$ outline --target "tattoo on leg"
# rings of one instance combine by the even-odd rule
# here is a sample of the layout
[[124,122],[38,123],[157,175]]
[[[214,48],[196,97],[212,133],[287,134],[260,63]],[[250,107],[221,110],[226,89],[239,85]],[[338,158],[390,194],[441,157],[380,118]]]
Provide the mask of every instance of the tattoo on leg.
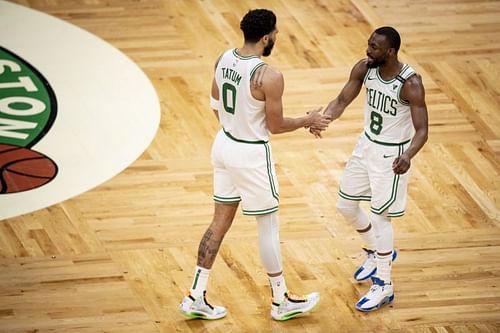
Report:
[[205,233],[199,245],[198,254],[198,260],[197,265],[204,267],[211,268],[214,262],[222,241],[222,238],[220,239],[215,238],[213,231],[209,228],[208,228]]

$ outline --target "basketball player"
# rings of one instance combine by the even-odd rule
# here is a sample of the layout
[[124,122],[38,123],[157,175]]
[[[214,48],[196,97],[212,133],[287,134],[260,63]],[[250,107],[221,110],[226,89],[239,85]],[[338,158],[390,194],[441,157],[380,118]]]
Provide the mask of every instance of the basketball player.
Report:
[[[361,311],[373,311],[390,302],[395,298],[391,278],[391,265],[396,256],[391,218],[402,216],[405,212],[408,180],[411,160],[427,141],[428,131],[428,118],[425,100],[425,93],[421,78],[412,67],[398,61],[398,51],[401,43],[399,34],[393,27],[382,27],[375,30],[369,38],[366,53],[367,57],[356,63],[352,69],[348,81],[338,96],[326,108],[324,114],[334,120],[340,117],[346,108],[359,93],[364,83],[366,90],[366,99],[364,119],[364,129],[340,180],[339,197],[337,208],[347,221],[354,226],[365,242],[366,261],[354,272],[354,278],[359,281],[371,279],[373,284],[366,295],[356,303],[356,308]],[[370,201],[371,207],[369,217],[359,206],[359,201]],[[312,133],[317,135],[318,131],[310,129]]]
[[[269,56],[276,40],[277,33],[276,18],[273,12],[265,9],[256,9],[248,12],[239,24],[244,36],[244,47],[229,49],[217,60],[211,93],[211,105],[222,126],[214,141],[212,151],[212,161],[214,168],[214,193],[215,209],[212,222],[206,231],[199,245],[197,263],[190,292],[181,302],[180,311],[190,318],[217,319],[226,316],[227,310],[221,306],[212,306],[205,300],[205,295],[209,274],[222,241],[232,222],[241,200],[243,214],[255,216],[258,227],[260,257],[268,274],[272,292],[271,317],[276,320],[287,320],[310,310],[319,302],[319,293],[315,292],[304,296],[296,296],[288,291],[283,274],[279,239],[278,216],[278,205],[279,191],[268,132],[275,134],[293,131],[299,128],[312,126],[325,129],[330,120],[320,114],[319,109],[299,118],[283,117],[282,100],[284,85],[283,77],[280,72],[268,66],[261,60],[261,56]],[[259,75],[260,84],[250,84],[254,75]]]

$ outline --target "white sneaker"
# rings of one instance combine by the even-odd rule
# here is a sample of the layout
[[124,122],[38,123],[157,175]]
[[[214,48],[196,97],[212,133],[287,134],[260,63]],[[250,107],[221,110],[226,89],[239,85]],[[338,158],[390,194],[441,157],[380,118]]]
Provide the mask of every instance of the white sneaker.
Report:
[[302,297],[287,293],[286,292],[284,301],[279,304],[273,302],[271,309],[271,315],[274,320],[283,321],[296,317],[309,311],[313,309],[320,300],[320,295],[318,292],[314,292]]
[[197,318],[209,320],[213,320],[222,318],[226,316],[227,312],[226,308],[219,306],[213,306],[208,303],[205,298],[206,290],[203,296],[196,298],[189,294],[183,298],[181,303],[179,306],[179,310],[186,316],[190,318]]
[[[377,268],[376,259],[376,255],[375,251],[368,249],[363,247],[362,249],[366,252],[366,258],[362,265],[358,267],[354,274],[354,279],[358,281],[362,281],[366,280],[375,275]],[[392,253],[392,261],[395,261],[398,252],[394,249]]]
[[382,280],[376,277],[372,277],[373,284],[368,293],[364,296],[357,302],[355,306],[357,310],[365,312],[376,310],[383,306],[383,305],[391,303],[394,300],[393,283],[387,284]]

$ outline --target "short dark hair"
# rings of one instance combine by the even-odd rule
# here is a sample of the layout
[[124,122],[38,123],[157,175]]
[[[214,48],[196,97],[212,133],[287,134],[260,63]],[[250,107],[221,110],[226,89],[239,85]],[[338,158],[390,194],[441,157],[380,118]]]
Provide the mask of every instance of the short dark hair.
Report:
[[240,28],[243,32],[245,41],[256,43],[265,35],[270,33],[275,30],[276,24],[276,18],[275,14],[271,11],[266,9],[256,9],[252,10],[249,10],[243,18],[240,23]]
[[393,27],[387,26],[377,28],[374,32],[381,35],[384,35],[388,41],[391,48],[394,48],[398,53],[401,43],[401,39],[399,34]]

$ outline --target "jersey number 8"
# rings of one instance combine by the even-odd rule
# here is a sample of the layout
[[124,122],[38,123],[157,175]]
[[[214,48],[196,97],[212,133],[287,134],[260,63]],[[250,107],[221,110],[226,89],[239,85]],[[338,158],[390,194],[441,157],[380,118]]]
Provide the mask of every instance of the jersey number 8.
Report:
[[382,127],[383,117],[378,113],[374,111],[372,111],[370,115],[371,122],[370,124],[370,128],[371,132],[377,135],[382,131]]

